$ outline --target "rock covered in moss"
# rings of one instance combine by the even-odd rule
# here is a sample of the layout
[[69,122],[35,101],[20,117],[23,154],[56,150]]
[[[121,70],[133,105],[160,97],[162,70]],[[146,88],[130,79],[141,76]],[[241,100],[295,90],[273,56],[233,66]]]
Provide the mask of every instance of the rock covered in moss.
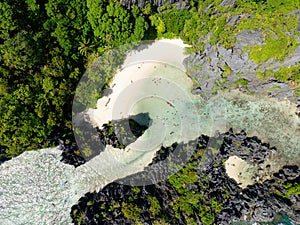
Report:
[[[143,224],[188,224],[192,221],[207,224],[213,223],[226,225],[236,221],[260,221],[271,222],[279,211],[283,210],[295,221],[299,220],[299,208],[297,204],[300,196],[295,196],[290,200],[278,195],[278,190],[282,191],[280,184],[287,182],[299,182],[300,172],[297,166],[286,166],[276,174],[273,178],[262,183],[257,183],[242,190],[235,181],[227,176],[223,163],[231,155],[238,155],[247,161],[257,165],[269,157],[269,153],[277,150],[255,138],[248,137],[245,132],[235,134],[230,131],[221,135],[223,139],[218,151],[210,154],[201,151],[207,147],[210,139],[206,136],[201,136],[196,141],[199,147],[187,165],[183,166],[180,171],[164,182],[146,186],[133,187],[122,184],[122,180],[109,184],[99,192],[90,193],[81,198],[78,205],[73,206],[71,215],[75,224],[79,224],[78,222],[83,214],[84,224],[132,224],[138,221]],[[158,151],[153,164],[158,163],[172,153],[175,146]],[[138,210],[139,216],[134,218],[127,212],[129,205],[131,210]],[[142,172],[125,179],[139,179],[143,176]],[[194,199],[197,203],[193,207],[188,199]],[[184,178],[184,174],[189,174],[190,179]],[[195,206],[200,205],[204,207],[200,209]],[[191,205],[192,212],[188,212]],[[195,179],[190,178],[195,175]]]

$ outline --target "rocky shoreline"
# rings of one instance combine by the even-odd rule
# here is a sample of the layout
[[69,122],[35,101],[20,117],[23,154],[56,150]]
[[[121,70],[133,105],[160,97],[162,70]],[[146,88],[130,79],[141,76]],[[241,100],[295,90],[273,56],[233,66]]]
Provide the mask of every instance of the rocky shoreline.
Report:
[[[231,130],[224,134],[219,134],[214,140],[222,140],[224,143],[210,146],[211,138],[201,135],[196,141],[198,147],[189,162],[193,166],[192,171],[197,174],[198,180],[188,184],[187,189],[190,193],[199,193],[206,198],[201,203],[208,206],[214,198],[221,206],[222,210],[213,211],[209,212],[214,216],[213,222],[217,224],[230,224],[234,221],[250,221],[271,222],[274,218],[277,212],[284,211],[290,218],[294,224],[300,221],[300,195],[286,195],[286,191],[283,186],[288,183],[300,183],[300,171],[297,166],[289,165],[284,166],[281,170],[274,174],[269,174],[270,179],[262,182],[258,182],[243,189],[238,186],[237,182],[228,177],[223,163],[231,156],[235,155],[252,164],[259,166],[263,162],[269,158],[271,154],[276,154],[276,148],[272,147],[265,143],[263,143],[256,137],[247,137],[245,131],[235,135]],[[166,182],[160,182],[156,184],[138,187],[133,187],[121,184],[122,180],[114,182],[106,186],[98,193],[88,193],[80,199],[78,204],[72,207],[71,216],[75,224],[132,224],[138,221],[143,224],[156,224],[155,221],[163,215],[168,218],[168,224],[189,224],[184,211],[177,211],[172,208],[172,204],[180,195],[184,195],[176,188],[169,178]],[[158,153],[152,164],[156,164],[170,156],[178,144],[175,144],[168,148],[162,148]],[[124,207],[129,204],[136,204],[139,211],[139,215],[136,219],[128,218]],[[151,217],[151,203],[148,196],[152,196],[158,199],[160,211],[156,217]],[[195,207],[193,215],[188,217],[201,221],[199,224],[206,224],[199,215],[200,212]],[[141,179],[144,173],[139,173],[126,178],[127,179]],[[268,171],[263,171],[256,175],[262,178]],[[160,169],[152,176],[159,174]],[[183,166],[184,169],[189,166]],[[170,164],[175,161],[171,160]],[[188,145],[181,145],[185,147]]]
[[234,48],[228,49],[219,44],[215,46],[208,43],[204,45],[204,50],[200,52],[196,52],[190,55],[185,61],[185,65],[188,71],[189,76],[194,80],[194,94],[199,94],[207,99],[214,95],[216,90],[238,88],[246,92],[253,93],[264,93],[270,96],[278,98],[287,98],[291,101],[300,104],[300,97],[294,98],[294,89],[289,82],[283,82],[272,76],[267,79],[262,79],[257,77],[258,72],[263,73],[267,71],[277,71],[283,67],[290,67],[300,63],[300,48],[299,46],[293,54],[282,62],[271,59],[264,63],[256,63],[249,59],[249,54],[250,50],[245,51],[244,48],[250,45],[253,46],[259,44],[263,44],[263,39],[260,31],[243,31],[236,37],[238,41],[235,44]]
[[[229,224],[233,221],[259,221],[271,222],[276,217],[276,213],[283,210],[291,219],[294,224],[299,223],[300,205],[300,195],[287,194],[287,188],[290,183],[300,184],[300,172],[298,167],[293,165],[286,165],[279,172],[270,171],[265,163],[278,153],[276,148],[262,142],[256,137],[247,137],[245,131],[235,135],[231,130],[224,134],[220,134],[214,139],[223,141],[222,145],[207,146],[209,137],[200,136],[197,141],[203,147],[195,150],[199,152],[205,148],[206,153],[193,161],[199,164],[194,172],[197,173],[198,179],[205,188],[200,188],[198,183],[188,184],[189,192],[198,193],[208,198],[202,203],[209,205],[212,200],[216,198],[218,203],[222,205],[222,210],[210,213],[215,216],[213,222],[217,224]],[[214,46],[206,44],[203,51],[191,54],[185,61],[185,65],[194,84],[193,94],[199,94],[205,99],[210,99],[218,90],[227,89],[239,89],[245,92],[255,94],[263,94],[281,99],[286,98],[297,104],[300,110],[300,97],[295,97],[294,89],[289,82],[283,82],[272,76],[267,79],[257,78],[258,71],[265,72],[269,70],[276,71],[283,66],[287,67],[297,65],[300,59],[300,50],[299,46],[292,55],[282,62],[271,60],[264,63],[258,64],[249,59],[249,51],[244,51],[244,47],[250,43],[251,45],[262,44],[262,35],[257,31],[244,31],[237,36],[238,41],[233,49],[226,49],[220,45]],[[167,215],[168,224],[190,224],[183,212],[177,212],[169,205],[182,194],[177,192],[169,181],[143,187],[139,187],[139,194],[135,195],[136,188],[120,184],[122,180],[110,184],[97,193],[89,193],[79,201],[78,205],[73,206],[71,214],[74,224],[131,224],[138,221],[144,224],[163,224],[156,221],[149,212],[151,205],[147,196],[152,195],[158,199],[161,210],[160,215]],[[224,164],[230,156],[237,156],[251,165],[255,166],[255,174],[251,179],[254,184],[242,189],[237,182],[228,176]],[[122,206],[127,204],[128,199],[136,198],[136,203],[140,211],[140,217],[136,216],[136,220],[126,217]],[[186,145],[175,143],[170,147],[160,149],[157,153],[157,157],[153,159],[152,165],[168,158],[178,145],[185,149]],[[109,124],[102,131],[98,130],[101,139],[104,143],[123,148],[126,146],[118,142],[117,135],[112,133],[110,137],[103,134],[109,131]],[[163,168],[158,167],[156,171],[150,170],[144,169],[152,174],[154,180]],[[205,224],[194,210],[195,215],[189,216],[200,223],[197,224]],[[139,179],[144,175],[140,173],[126,178],[127,179]]]

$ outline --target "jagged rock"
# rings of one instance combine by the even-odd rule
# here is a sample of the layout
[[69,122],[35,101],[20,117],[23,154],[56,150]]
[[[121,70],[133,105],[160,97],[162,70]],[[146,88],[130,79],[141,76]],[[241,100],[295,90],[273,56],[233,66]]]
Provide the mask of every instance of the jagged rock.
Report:
[[[202,157],[195,159],[191,158],[191,162],[200,161],[196,169],[200,181],[206,180],[207,189],[200,189],[197,183],[187,184],[187,189],[191,192],[201,193],[204,196],[215,197],[223,206],[223,210],[215,215],[215,223],[227,225],[235,221],[240,221],[245,219],[247,221],[272,221],[276,213],[280,210],[284,209],[293,220],[300,219],[296,216],[299,209],[299,197],[288,200],[273,194],[269,191],[278,183],[282,183],[292,179],[300,179],[299,168],[294,166],[285,166],[270,180],[249,186],[245,189],[241,189],[235,181],[227,176],[225,169],[222,165],[224,160],[233,155],[237,155],[249,162],[256,165],[260,165],[272,154],[276,153],[276,149],[268,144],[262,142],[256,137],[248,137],[244,130],[236,135],[231,129],[223,134],[218,134],[218,141],[222,137],[223,142],[219,148],[218,152],[209,151]],[[117,201],[121,204],[129,199],[133,194],[132,187],[124,185],[122,185],[122,179],[115,182],[117,183],[112,183],[103,188],[99,193],[87,194],[84,198],[80,199],[80,203],[72,208],[73,212],[76,209],[83,212],[86,216],[85,222],[92,224],[129,224],[134,222],[130,219],[126,219],[120,209],[116,209],[111,212],[105,211],[106,217],[95,218],[96,212],[99,216],[102,202],[110,202]],[[155,196],[164,207],[161,212],[169,217],[171,224],[187,224],[181,214],[179,218],[175,217],[175,212],[170,206],[170,202],[179,195],[174,188],[166,181],[153,185],[143,186],[140,190],[137,200],[141,209],[141,217],[140,221],[144,224],[152,224],[149,212],[149,201],[147,195]],[[176,162],[177,159],[172,156],[173,151],[179,147],[183,150],[187,145],[174,143],[172,146],[166,148],[162,147],[158,152],[151,165],[159,164],[159,161],[171,159],[168,163]],[[205,148],[211,140],[207,136],[201,135],[195,141],[200,148]],[[138,173],[125,178],[128,185],[128,180],[132,180],[132,184],[136,183],[135,179],[142,179],[144,172],[147,171],[147,166],[143,172]],[[165,167],[158,167],[157,171],[149,170],[153,174],[147,176],[154,180],[161,174]],[[86,204],[90,199],[94,202],[93,206],[87,206]],[[224,197],[224,187],[229,193],[226,199]],[[73,220],[76,224],[74,213],[71,213]]]
[[238,48],[242,49],[244,47],[249,46],[247,45],[253,46],[259,44],[263,44],[263,36],[261,31],[257,30],[244,30],[239,33],[236,38],[237,40],[236,44],[235,42],[235,47]]
[[5,149],[1,147],[0,148],[0,164],[9,159],[8,158],[4,156],[7,155],[5,153]]
[[186,1],[178,1],[180,2],[176,2],[175,5],[178,10],[180,10],[187,9],[187,11],[190,7],[189,3]]
[[298,47],[292,56],[289,57],[283,62],[284,66],[288,67],[300,62],[300,47]]
[[[219,44],[213,46],[208,43],[205,46],[203,51],[191,54],[185,61],[184,64],[191,78],[198,81],[198,85],[195,85],[193,93],[202,95],[203,99],[208,99],[212,97],[216,89],[229,88],[238,88],[246,92],[248,91],[259,94],[262,93],[278,98],[288,98],[290,101],[295,102],[294,94],[294,90],[286,83],[279,82],[273,78],[271,78],[267,81],[256,77],[258,71],[263,72],[267,70],[277,71],[283,66],[288,67],[296,64],[300,62],[300,46],[287,58],[282,62],[271,59],[266,62],[258,64],[249,59],[249,54],[250,50],[244,51],[244,47],[247,47],[257,45],[264,45],[262,32],[258,30],[244,30],[237,35],[235,44],[232,49],[227,49]],[[229,19],[233,25],[239,22],[242,16],[236,16]],[[247,80],[247,84],[245,86],[241,85],[237,86],[235,83],[241,79]],[[227,74],[224,78],[223,73],[228,66],[230,69],[230,74]],[[224,0],[222,3],[232,2]]]
[[282,171],[284,175],[287,180],[292,180],[296,179],[299,175],[300,171],[298,167],[299,166],[284,166],[282,169]]
[[143,0],[120,0],[120,2],[121,4],[127,6],[125,7],[130,7],[134,5],[136,5],[143,8],[144,7],[145,7],[147,2],[154,5],[158,7],[158,12],[160,7],[168,3],[171,4],[175,4],[177,9],[181,10],[182,9],[187,9],[189,8],[189,4],[187,1],[177,0],[151,0],[147,1]]
[[235,4],[235,0],[223,0],[220,5],[221,6],[225,7],[228,6],[235,6],[236,2]]
[[[97,130],[98,135],[101,142],[104,146],[109,145],[110,145],[116,148],[124,149],[129,144],[134,142],[138,137],[142,135],[145,130],[149,127],[151,120],[148,114],[140,114],[138,115],[132,116],[128,119],[119,120],[117,121],[113,121],[107,124],[104,124],[101,129],[98,127],[96,128]],[[142,125],[138,122],[136,121],[140,121],[140,120],[144,121],[146,125]]]

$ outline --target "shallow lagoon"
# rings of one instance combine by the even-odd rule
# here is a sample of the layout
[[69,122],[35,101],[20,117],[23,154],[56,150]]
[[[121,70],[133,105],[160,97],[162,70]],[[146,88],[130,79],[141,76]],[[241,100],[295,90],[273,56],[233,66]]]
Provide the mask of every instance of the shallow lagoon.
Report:
[[[141,113],[149,113],[152,123],[147,131],[124,151],[107,146],[105,150],[85,164],[75,169],[70,166],[60,162],[60,150],[56,148],[27,152],[11,160],[4,163],[0,166],[0,179],[1,185],[0,194],[0,220],[6,224],[34,224],[44,222],[48,224],[70,224],[69,211],[71,206],[75,204],[78,198],[87,192],[101,189],[104,185],[112,181],[139,171],[151,162],[156,150],[162,145],[167,146],[175,142],[186,142],[195,138],[201,134],[212,136],[217,132],[225,132],[231,127],[237,132],[243,129],[251,136],[255,135],[263,141],[277,147],[280,153],[273,158],[269,163],[274,172],[287,163],[299,165],[300,145],[299,117],[295,114],[296,106],[287,101],[280,101],[263,96],[249,96],[238,91],[222,92],[206,102],[199,96],[195,96],[190,93],[191,87],[191,80],[185,75],[183,67],[175,60],[168,61],[165,57],[174,54],[181,64],[184,57],[182,45],[167,43],[168,48],[172,48],[172,54],[165,50],[163,54],[159,54],[160,61],[155,60],[152,49],[151,58],[138,57],[139,62],[133,63],[137,56],[133,54],[132,62],[123,67],[123,71],[131,71],[131,77],[121,79],[120,83],[112,81],[111,85],[115,85],[116,89],[113,89],[115,99],[104,96],[98,103],[98,109],[86,110],[83,114],[89,116],[94,125],[100,126],[111,119],[118,119]],[[161,45],[157,50],[157,54],[163,50]],[[182,54],[178,58],[176,52]],[[147,69],[142,73],[142,67]]]

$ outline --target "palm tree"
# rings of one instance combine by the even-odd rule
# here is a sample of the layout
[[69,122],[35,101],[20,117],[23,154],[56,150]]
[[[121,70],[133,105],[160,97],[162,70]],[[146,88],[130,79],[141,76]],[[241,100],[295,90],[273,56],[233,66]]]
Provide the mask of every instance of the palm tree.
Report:
[[83,41],[79,43],[79,45],[78,49],[81,55],[82,54],[83,56],[87,56],[88,52],[93,52],[93,48],[95,47],[95,43],[94,45],[90,40],[91,39],[84,39]]

